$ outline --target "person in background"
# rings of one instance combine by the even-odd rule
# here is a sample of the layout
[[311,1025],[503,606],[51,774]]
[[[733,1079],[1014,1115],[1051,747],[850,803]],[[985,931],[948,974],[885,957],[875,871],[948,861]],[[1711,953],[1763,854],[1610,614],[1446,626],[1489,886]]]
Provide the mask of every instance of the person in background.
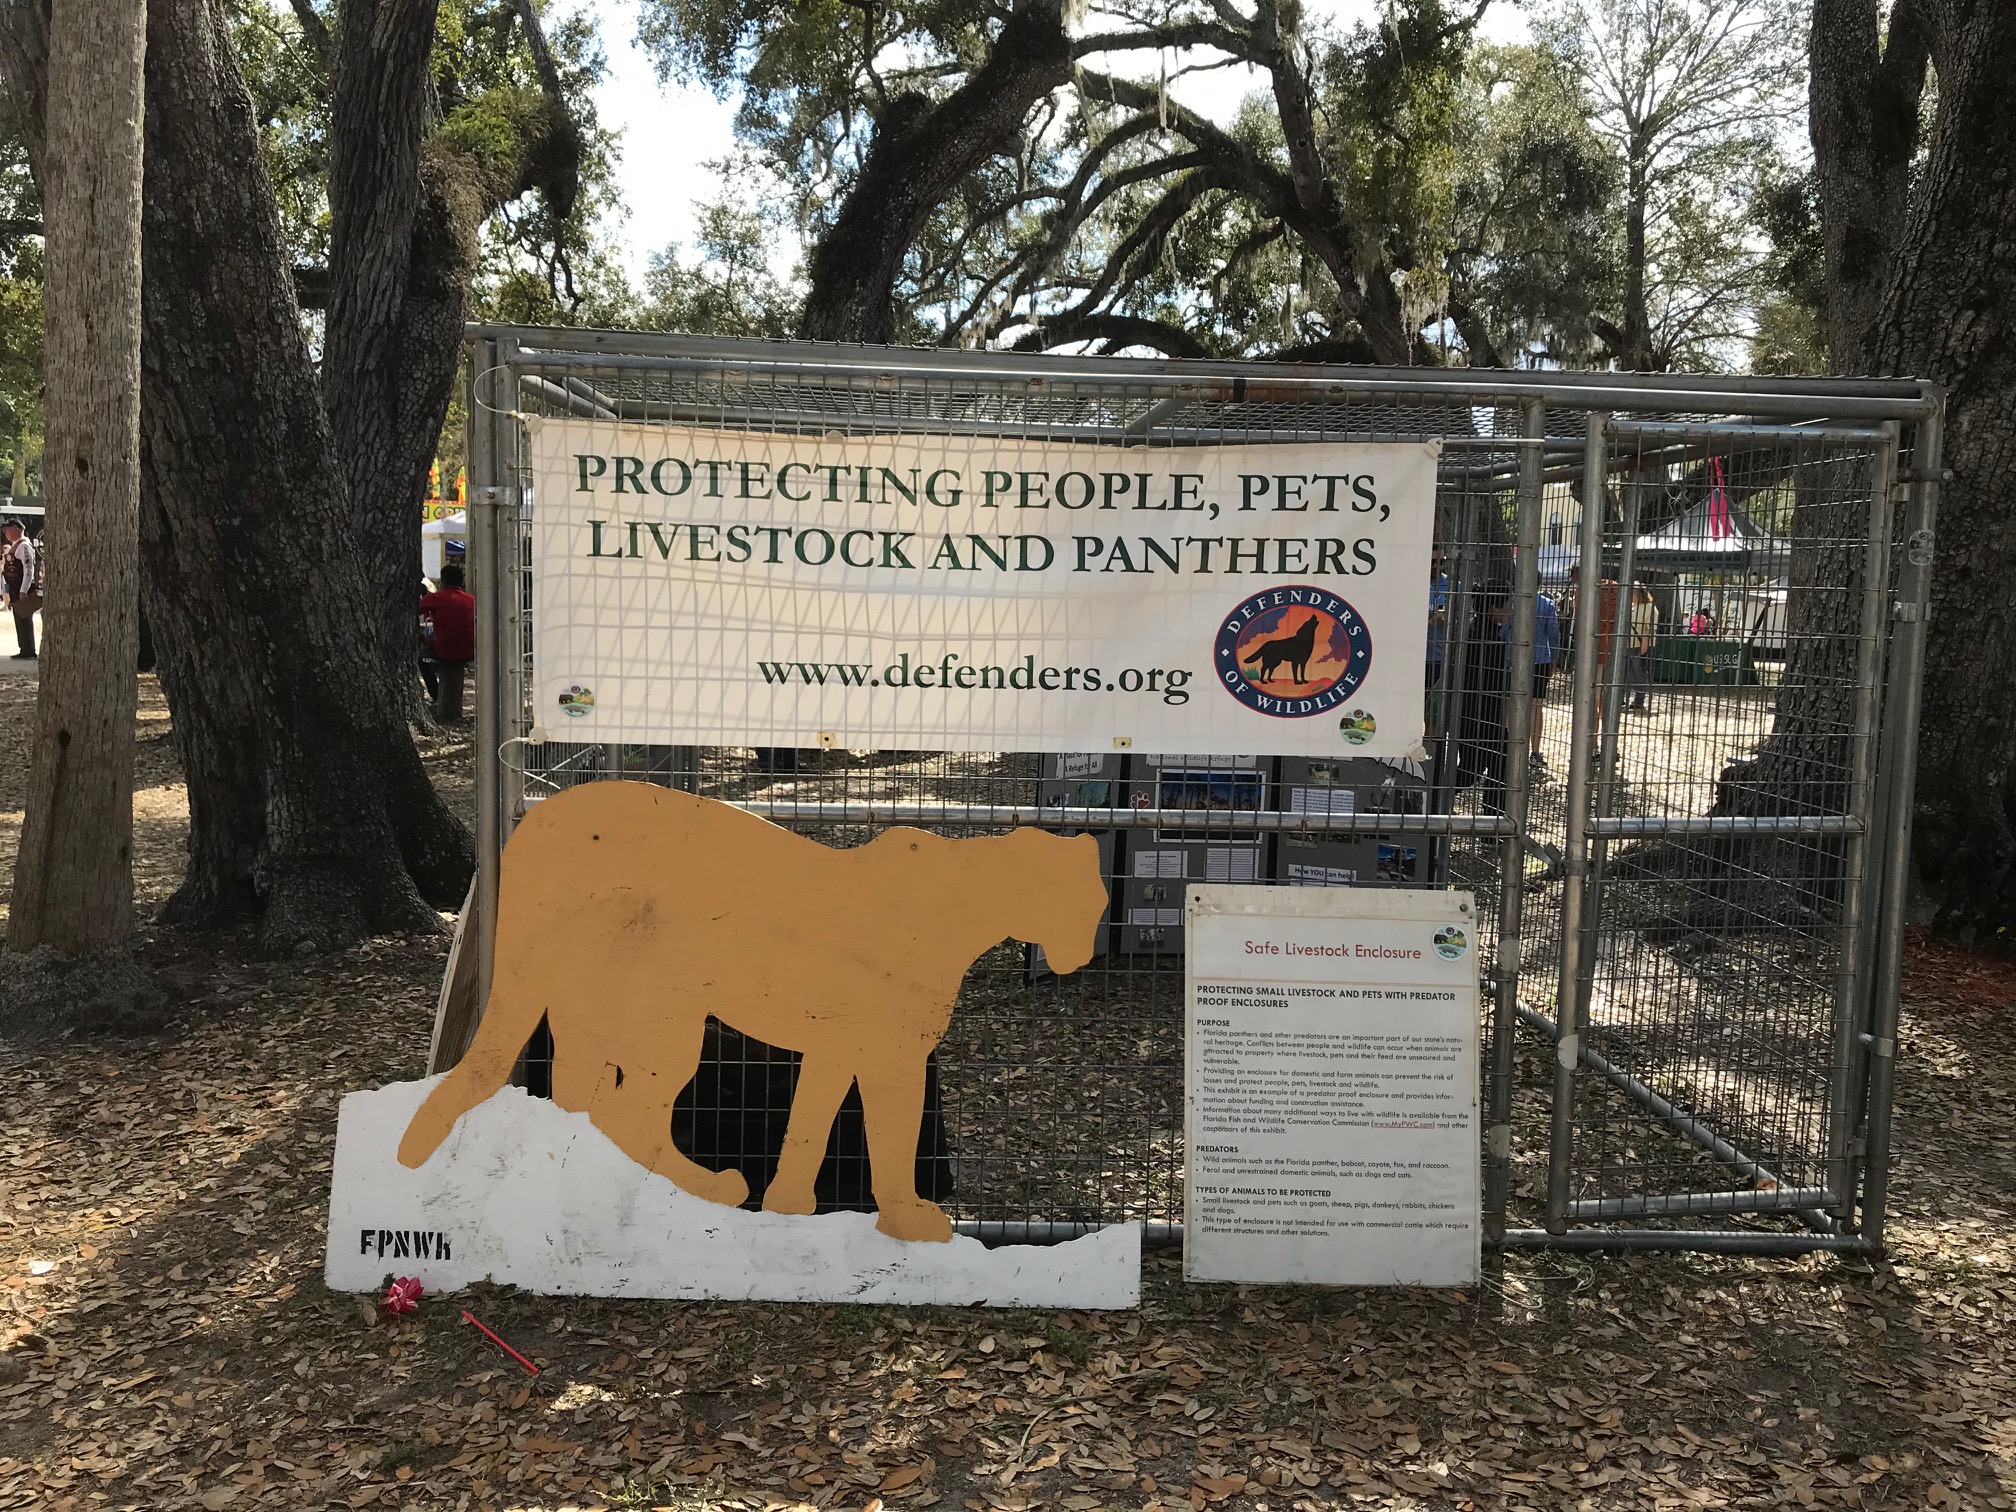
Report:
[[5,539],[4,557],[0,557],[0,574],[4,574],[4,588],[17,633],[18,649],[12,660],[36,660],[37,656],[34,616],[43,604],[37,547],[18,520],[8,520],[0,530]]
[[1434,553],[1431,563],[1425,673],[1426,703],[1426,721],[1430,735],[1440,733],[1441,718],[1440,697],[1446,644],[1450,585],[1443,554],[1439,550]]
[[[425,694],[430,707],[438,700],[440,687],[433,649],[434,627],[429,617],[423,611],[418,620],[419,647],[418,667]],[[423,575],[420,579],[420,597],[423,604],[428,596],[436,591],[436,584]]]
[[1600,580],[1593,612],[1585,615],[1579,602],[1579,583],[1571,584],[1566,610],[1575,634],[1590,633],[1596,637],[1597,673],[1593,729],[1596,745],[1591,755],[1598,764],[1602,761],[1601,737],[1609,685],[1618,644],[1619,614],[1624,608],[1621,588],[1616,580],[1605,578]]
[[[1531,714],[1529,728],[1529,763],[1535,767],[1544,767],[1545,763],[1541,748],[1544,732],[1545,702],[1555,662],[1562,645],[1561,621],[1556,602],[1543,591],[1536,593]],[[1510,646],[1510,621],[1509,612],[1499,623],[1498,636]]]
[[1457,744],[1457,788],[1477,787],[1486,813],[1503,813],[1508,751],[1511,735],[1504,720],[1508,685],[1508,638],[1506,630],[1510,601],[1509,584],[1488,581],[1473,603],[1470,648],[1464,660],[1462,689],[1455,713]]
[[439,690],[435,698],[435,717],[443,724],[461,723],[466,672],[475,655],[475,600],[464,586],[464,570],[460,564],[450,563],[442,568],[439,589],[423,596],[420,603],[421,616],[432,626],[432,645]]
[[1631,701],[1626,707],[1634,712],[1649,713],[1648,697],[1652,681],[1653,653],[1657,628],[1657,609],[1650,591],[1641,586],[1634,586],[1629,620],[1629,646],[1626,664],[1626,685],[1631,694]]

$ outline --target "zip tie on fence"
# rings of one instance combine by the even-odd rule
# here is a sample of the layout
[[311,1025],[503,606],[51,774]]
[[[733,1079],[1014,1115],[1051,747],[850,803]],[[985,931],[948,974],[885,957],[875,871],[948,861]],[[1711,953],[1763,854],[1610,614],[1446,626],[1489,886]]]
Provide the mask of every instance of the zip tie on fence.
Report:
[[464,1308],[461,1312],[462,1319],[476,1328],[526,1369],[529,1374],[536,1375],[540,1373],[540,1369],[495,1332],[476,1318]]

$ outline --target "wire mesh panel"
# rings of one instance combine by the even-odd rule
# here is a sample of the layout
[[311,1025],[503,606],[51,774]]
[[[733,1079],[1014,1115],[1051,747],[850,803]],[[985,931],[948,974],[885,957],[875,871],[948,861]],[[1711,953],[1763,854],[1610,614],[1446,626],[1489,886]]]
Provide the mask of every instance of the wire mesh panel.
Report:
[[[1585,613],[1577,580],[1562,584],[1566,637],[1599,636],[1595,703],[1579,726],[1557,719],[1543,737],[1557,769],[1567,769],[1575,739],[1593,741],[1591,870],[1577,983],[1582,1077],[1556,1210],[1570,1217],[1699,1222],[1707,1214],[1846,1211],[1843,1102],[1865,919],[1861,910],[1887,579],[1890,438],[1775,435],[1689,441],[1677,430],[1615,426],[1608,461],[1612,496],[1596,595]],[[1532,826],[1543,843],[1565,819],[1566,791],[1543,783]],[[1534,1023],[1560,1018],[1559,979],[1549,1007],[1539,981],[1529,987]]]
[[[828,846],[859,846],[899,822],[958,838],[1028,825],[1096,836],[1109,902],[1090,965],[1060,977],[1037,946],[997,945],[971,967],[932,1070],[918,1146],[919,1189],[984,1238],[1044,1238],[1130,1218],[1175,1234],[1183,1205],[1183,897],[1189,883],[1467,888],[1477,894],[1484,993],[1498,1231],[1528,1243],[1593,1223],[1702,1239],[1736,1230],[1846,1243],[1854,1225],[1871,1085],[1864,1042],[1882,990],[1873,836],[1887,776],[1877,737],[1895,673],[1887,657],[1897,426],[1927,412],[1915,386],[1790,384],[1772,393],[1727,382],[1372,372],[923,353],[503,329],[484,333],[473,392],[495,419],[471,476],[495,480],[503,662],[489,686],[502,709],[493,774],[498,839],[525,809],[576,783],[622,777],[736,803]],[[541,642],[529,609],[531,495],[524,418],[561,415],[822,437],[972,435],[1141,449],[1270,442],[1441,441],[1420,747],[1408,758],[839,749],[613,744],[570,740],[530,706]],[[718,1024],[674,1113],[673,1138],[700,1164],[742,1169],[758,1202],[781,1147],[797,1057]],[[822,1207],[872,1206],[858,1101],[836,1120],[817,1194]],[[541,1090],[548,1050],[534,1038],[525,1080]]]

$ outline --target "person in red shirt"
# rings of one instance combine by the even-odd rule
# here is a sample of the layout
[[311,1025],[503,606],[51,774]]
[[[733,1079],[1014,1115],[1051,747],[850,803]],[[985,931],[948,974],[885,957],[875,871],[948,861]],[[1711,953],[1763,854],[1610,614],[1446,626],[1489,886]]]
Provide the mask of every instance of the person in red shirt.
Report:
[[475,656],[475,600],[464,586],[464,568],[452,562],[442,569],[439,589],[421,597],[420,614],[432,627],[433,659],[437,665],[438,691],[435,701],[435,717],[445,725],[462,722],[464,689],[468,666]]

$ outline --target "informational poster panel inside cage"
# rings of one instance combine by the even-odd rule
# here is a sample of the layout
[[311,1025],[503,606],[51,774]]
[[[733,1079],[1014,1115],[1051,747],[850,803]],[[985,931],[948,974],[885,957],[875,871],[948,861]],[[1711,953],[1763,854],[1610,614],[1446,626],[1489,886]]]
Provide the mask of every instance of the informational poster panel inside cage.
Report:
[[1437,444],[1130,447],[971,435],[802,436],[547,417],[531,420],[535,715],[545,737],[586,741],[992,751],[1180,750],[1210,754],[1407,755],[1420,746]]
[[1469,893],[1353,888],[1283,888],[1208,885],[1191,888],[1187,902],[1186,1147],[1185,1270],[1191,1280],[1266,1283],[1457,1285],[1475,1280],[1480,1258],[1481,1165],[1478,1123],[1479,993],[1474,900]]

